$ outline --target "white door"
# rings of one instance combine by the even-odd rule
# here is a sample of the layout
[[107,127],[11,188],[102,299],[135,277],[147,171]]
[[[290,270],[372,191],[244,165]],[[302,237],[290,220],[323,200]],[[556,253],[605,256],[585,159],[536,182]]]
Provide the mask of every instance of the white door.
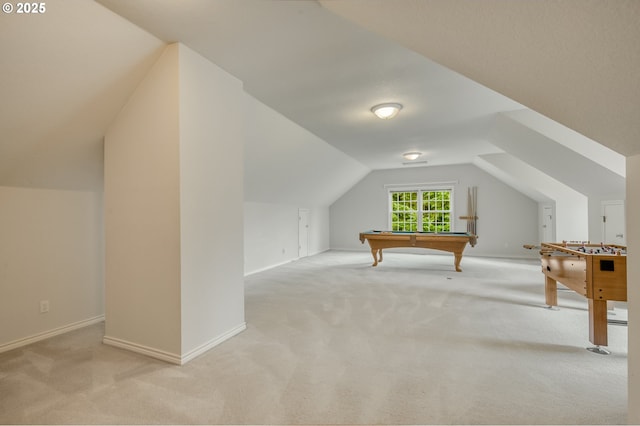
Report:
[[624,201],[603,201],[602,204],[603,228],[603,233],[604,243],[613,244],[626,245],[625,224],[625,210]]
[[552,206],[543,206],[542,231],[542,242],[554,242],[553,231],[553,225]]
[[310,213],[308,209],[299,209],[299,244],[299,248],[298,257],[300,258],[308,256],[309,236],[309,217]]

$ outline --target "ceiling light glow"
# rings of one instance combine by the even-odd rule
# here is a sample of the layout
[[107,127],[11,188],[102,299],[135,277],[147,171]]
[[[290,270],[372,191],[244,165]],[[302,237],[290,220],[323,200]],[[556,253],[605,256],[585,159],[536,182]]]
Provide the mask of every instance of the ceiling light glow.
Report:
[[378,117],[382,119],[390,119],[396,116],[403,106],[397,103],[383,103],[375,106],[371,108],[371,111]]
[[413,151],[412,152],[408,152],[403,154],[403,157],[407,160],[411,160],[411,161],[415,160],[421,156],[422,154],[421,152]]

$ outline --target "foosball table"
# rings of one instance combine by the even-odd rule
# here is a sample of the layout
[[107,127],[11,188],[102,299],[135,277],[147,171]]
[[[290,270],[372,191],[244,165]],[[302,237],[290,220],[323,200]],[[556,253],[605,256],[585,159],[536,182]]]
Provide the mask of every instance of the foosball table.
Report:
[[582,242],[568,243],[541,243],[540,248],[542,271],[545,276],[545,294],[546,304],[550,307],[558,306],[557,291],[557,282],[561,283],[570,289],[583,296],[588,300],[589,320],[589,341],[597,346],[588,349],[594,352],[606,354],[610,352],[600,347],[609,345],[607,332],[608,324],[607,314],[608,302],[627,301],[627,288],[626,247],[619,245],[591,244]]

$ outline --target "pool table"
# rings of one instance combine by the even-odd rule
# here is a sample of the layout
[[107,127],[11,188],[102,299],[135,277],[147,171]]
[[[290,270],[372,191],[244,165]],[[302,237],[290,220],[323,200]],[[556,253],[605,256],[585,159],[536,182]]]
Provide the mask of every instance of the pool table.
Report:
[[456,272],[461,272],[460,264],[463,251],[468,242],[473,248],[477,241],[477,236],[466,232],[441,232],[437,233],[429,232],[397,231],[381,231],[372,230],[360,233],[360,240],[363,245],[366,239],[369,243],[374,260],[373,267],[377,266],[382,260],[382,250],[386,248],[413,247],[432,249],[450,252],[454,253],[454,264]]

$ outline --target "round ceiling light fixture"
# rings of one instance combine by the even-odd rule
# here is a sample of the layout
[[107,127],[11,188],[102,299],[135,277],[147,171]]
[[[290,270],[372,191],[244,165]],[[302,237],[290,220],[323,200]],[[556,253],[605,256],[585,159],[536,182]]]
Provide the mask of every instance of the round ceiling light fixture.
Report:
[[403,157],[407,160],[413,161],[420,157],[422,154],[421,152],[413,151],[412,152],[408,152],[403,154]]
[[390,119],[395,117],[403,107],[400,103],[384,103],[383,104],[379,104],[372,107],[371,110],[375,115],[381,119]]

